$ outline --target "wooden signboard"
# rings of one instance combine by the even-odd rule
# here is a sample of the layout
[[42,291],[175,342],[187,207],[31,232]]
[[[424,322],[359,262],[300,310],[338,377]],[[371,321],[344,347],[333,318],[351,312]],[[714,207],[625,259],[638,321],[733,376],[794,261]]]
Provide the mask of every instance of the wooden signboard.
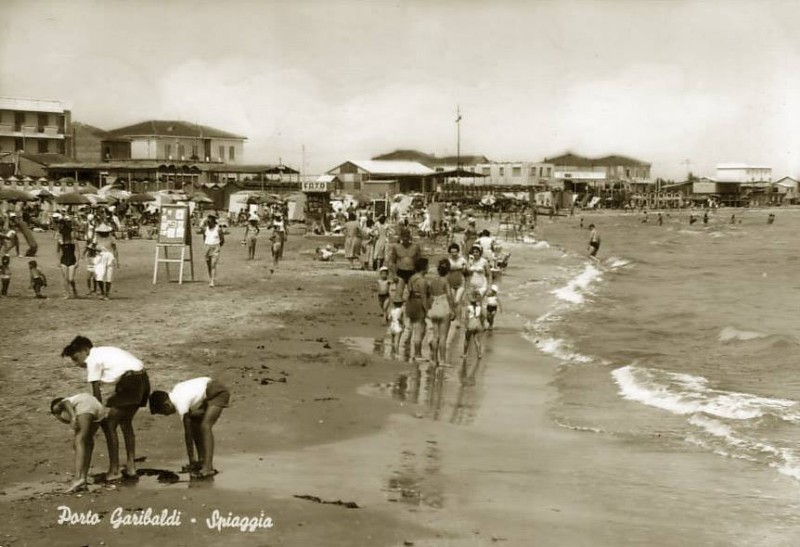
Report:
[[158,243],[168,245],[191,245],[191,234],[189,208],[183,205],[162,205],[161,209],[158,236]]
[[[184,205],[162,205],[159,224],[158,237],[156,245],[153,284],[157,283],[159,263],[164,263],[167,271],[167,277],[170,277],[169,267],[170,263],[180,263],[178,281],[181,285],[183,281],[184,263],[189,261],[192,281],[194,280],[191,222],[189,207]],[[169,258],[170,247],[175,251],[180,250],[180,258]]]

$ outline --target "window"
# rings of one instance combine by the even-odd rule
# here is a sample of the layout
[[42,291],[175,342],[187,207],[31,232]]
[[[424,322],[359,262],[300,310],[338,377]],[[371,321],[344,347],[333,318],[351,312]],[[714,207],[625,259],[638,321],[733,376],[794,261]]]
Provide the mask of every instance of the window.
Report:
[[167,159],[171,159],[172,153],[172,148],[170,144],[166,144],[165,147],[165,155]]
[[235,158],[235,148],[234,146],[230,146],[229,149],[229,158],[230,160],[234,160]]
[[48,151],[48,141],[45,139],[39,139],[38,142],[38,152],[41,153],[47,153]]
[[502,177],[504,176],[504,167],[499,167],[499,176]]
[[38,128],[38,132],[43,133],[45,130],[45,126],[49,125],[48,124],[48,114],[44,113],[39,113],[37,116],[38,120],[37,121]]
[[539,167],[539,176],[542,177],[543,173],[543,169],[544,169],[543,167]]
[[192,147],[192,159],[194,159],[194,160],[198,159],[198,146],[195,144],[193,144]]
[[185,157],[185,147],[183,144],[179,144],[178,147],[178,153],[179,159],[183,160]]
[[548,167],[546,169],[546,176],[549,177],[551,176],[551,169],[552,168]]
[[482,174],[488,176],[490,175],[490,167],[482,167]]
[[521,175],[521,167],[517,166],[513,167],[512,168],[512,176],[515,177],[520,177]]
[[221,161],[225,159],[225,155],[224,146],[219,146],[219,148],[218,159]]
[[24,151],[24,139],[22,138],[15,138],[15,150],[18,151]]

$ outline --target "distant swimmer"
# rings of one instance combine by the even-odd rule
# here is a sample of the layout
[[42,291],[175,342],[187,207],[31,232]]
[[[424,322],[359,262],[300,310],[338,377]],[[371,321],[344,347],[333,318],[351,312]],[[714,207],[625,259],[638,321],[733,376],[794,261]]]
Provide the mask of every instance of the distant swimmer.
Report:
[[689,219],[689,224],[692,225],[697,222],[697,219],[693,213],[691,213]]
[[584,225],[584,219],[581,215],[580,220],[580,228],[583,229]]
[[707,225],[708,223],[709,217],[707,209],[704,213],[703,218],[703,223]]
[[735,214],[733,214],[731,215],[730,224],[734,224],[736,223],[736,219]]
[[773,224],[775,220],[775,214],[771,213],[770,213],[767,220],[767,224]]
[[590,224],[589,229],[591,230],[590,235],[588,246],[589,257],[594,261],[599,262],[599,260],[596,256],[600,246],[601,239],[598,233],[594,224]]
[[657,222],[659,226],[663,225],[663,217],[661,212],[658,213]]

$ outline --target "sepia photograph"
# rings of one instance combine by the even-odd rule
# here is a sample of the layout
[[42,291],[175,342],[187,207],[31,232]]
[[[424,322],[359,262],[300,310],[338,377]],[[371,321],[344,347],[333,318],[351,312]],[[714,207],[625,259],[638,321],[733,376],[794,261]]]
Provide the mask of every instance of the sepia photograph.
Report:
[[0,547],[329,547],[581,547],[792,546],[800,543],[800,327],[795,321],[800,310],[800,130],[800,3],[787,1],[629,0],[228,0],[2,0],[0,18]]

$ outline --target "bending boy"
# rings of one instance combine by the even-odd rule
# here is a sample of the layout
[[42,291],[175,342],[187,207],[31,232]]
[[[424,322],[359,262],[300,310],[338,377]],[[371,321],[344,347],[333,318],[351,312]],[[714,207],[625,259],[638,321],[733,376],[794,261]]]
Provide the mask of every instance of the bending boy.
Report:
[[101,383],[113,386],[114,391],[104,404],[109,409],[107,419],[101,424],[107,441],[109,458],[109,467],[105,481],[112,481],[122,478],[119,462],[119,441],[116,428],[121,427],[125,443],[126,453],[125,477],[132,478],[136,476],[135,455],[135,436],[132,424],[133,418],[139,407],[146,406],[150,392],[150,385],[148,376],[141,361],[126,351],[115,347],[95,347],[87,337],[77,336],[62,352],[62,357],[69,357],[77,366],[87,369],[87,380],[91,384],[94,397],[102,403]]
[[[216,474],[213,465],[214,445],[213,428],[223,409],[229,406],[230,393],[227,387],[220,382],[209,377],[200,377],[175,384],[171,392],[155,391],[150,395],[149,403],[151,414],[171,415],[177,412],[183,421],[186,447],[190,465],[186,467],[192,474],[192,478],[206,479]],[[197,449],[197,457],[195,457],[195,445]]]
[[101,423],[105,418],[107,411],[95,397],[87,393],[80,393],[70,397],[54,399],[50,405],[50,411],[58,420],[71,426],[75,434],[74,442],[75,456],[75,479],[65,492],[69,493],[77,491],[86,487],[94,444],[94,437]]

